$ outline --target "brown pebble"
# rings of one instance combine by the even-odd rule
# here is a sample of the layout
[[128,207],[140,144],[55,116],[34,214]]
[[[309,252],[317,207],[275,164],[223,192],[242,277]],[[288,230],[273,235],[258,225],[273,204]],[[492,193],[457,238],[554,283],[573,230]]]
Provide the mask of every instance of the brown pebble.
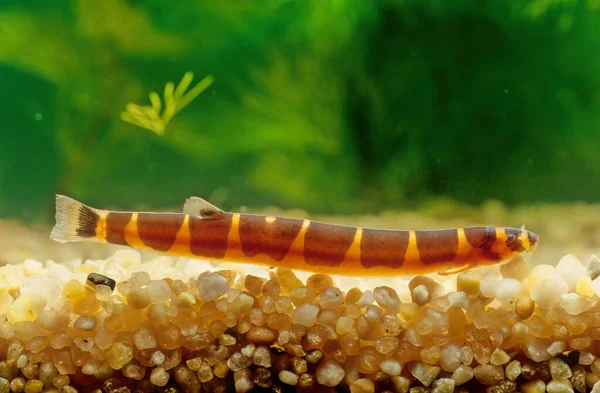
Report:
[[87,277],[87,281],[88,281],[94,285],[103,285],[108,287],[112,290],[114,290],[116,286],[116,281],[113,279],[104,275],[96,273],[90,273]]
[[521,375],[528,380],[534,380],[538,379],[545,382],[551,380],[551,375],[548,361],[539,363],[529,362],[522,365]]
[[201,384],[196,372],[193,371],[185,365],[181,364],[174,368],[171,372],[174,380],[185,393],[195,393],[201,391]]
[[267,388],[271,387],[273,383],[272,381],[271,372],[269,369],[262,367],[257,367],[254,371],[252,376],[254,383],[258,386],[263,388]]
[[311,387],[315,384],[316,380],[314,375],[312,374],[306,373],[301,375],[299,379],[298,386],[303,387]]
[[495,384],[491,386],[490,386],[486,389],[486,393],[512,393],[516,392],[516,388],[517,386],[516,382],[508,380],[501,380]]

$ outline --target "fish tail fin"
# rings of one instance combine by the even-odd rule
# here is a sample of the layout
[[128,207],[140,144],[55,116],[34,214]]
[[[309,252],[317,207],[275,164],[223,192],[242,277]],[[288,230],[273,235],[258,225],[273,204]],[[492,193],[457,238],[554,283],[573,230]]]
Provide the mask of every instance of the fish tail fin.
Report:
[[61,243],[79,241],[97,241],[96,232],[101,217],[99,211],[73,199],[62,195],[56,195],[56,223],[50,235],[51,239]]

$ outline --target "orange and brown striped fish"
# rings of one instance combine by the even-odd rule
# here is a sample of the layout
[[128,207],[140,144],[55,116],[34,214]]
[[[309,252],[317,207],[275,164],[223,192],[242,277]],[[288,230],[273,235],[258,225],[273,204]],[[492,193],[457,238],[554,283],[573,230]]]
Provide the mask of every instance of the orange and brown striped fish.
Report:
[[56,202],[56,223],[50,237],[58,242],[81,241],[102,242],[152,250],[169,255],[238,262],[333,274],[363,276],[393,276],[436,272],[444,274],[455,273],[475,266],[499,263],[522,253],[534,251],[538,242],[538,236],[523,229],[488,227],[475,227],[435,230],[387,230],[335,225],[303,219],[225,212],[200,198],[192,197],[187,200],[182,213],[154,213],[109,211],[92,208],[68,197],[58,195]]

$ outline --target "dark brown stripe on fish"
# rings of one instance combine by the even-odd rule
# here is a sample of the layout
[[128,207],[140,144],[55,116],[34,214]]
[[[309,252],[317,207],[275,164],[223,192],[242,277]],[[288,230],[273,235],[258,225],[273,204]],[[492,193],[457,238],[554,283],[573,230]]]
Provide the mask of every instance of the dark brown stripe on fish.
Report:
[[305,233],[304,246],[304,258],[306,263],[310,265],[335,266],[340,264],[344,261],[346,253],[350,247],[356,234],[357,228],[325,224],[311,221]]
[[510,228],[505,228],[506,242],[506,246],[511,250],[517,252],[521,252],[525,250],[520,239],[522,235],[522,230],[518,229]]
[[458,231],[455,229],[446,229],[448,230],[415,231],[416,242],[420,257],[422,263],[427,264],[443,262],[449,262],[454,260],[458,249]]
[[144,244],[153,249],[164,252],[170,249],[174,243],[185,218],[185,214],[165,213],[138,213],[136,222],[140,239]]
[[129,245],[125,237],[125,227],[130,221],[132,217],[132,213],[118,212],[108,212],[106,219],[106,241],[112,244]]
[[360,247],[361,259],[361,263],[363,267],[368,268],[379,266],[383,266],[395,268],[399,268],[403,265],[405,256],[409,241],[409,231],[403,231],[382,230],[370,229],[363,229],[362,234]]
[[204,219],[200,217],[192,215],[189,216],[190,244],[190,250],[192,254],[209,258],[222,259],[226,255],[228,235],[232,224],[232,213],[223,213],[222,218],[214,219]]
[[492,227],[467,227],[469,228],[464,228],[465,236],[469,244],[474,248],[482,249],[484,256],[489,260],[497,260],[501,259],[500,255],[496,252],[492,251],[492,247],[497,238],[496,233],[496,228]]
[[474,248],[478,248],[489,247],[493,244],[496,239],[496,231],[494,227],[468,227],[464,228],[465,236],[469,244]]
[[247,214],[240,214],[239,233],[242,250],[245,256],[252,257],[259,254],[264,254],[276,261],[281,261],[285,256],[302,228],[303,220],[277,217],[271,217],[274,221],[268,222],[267,217]]

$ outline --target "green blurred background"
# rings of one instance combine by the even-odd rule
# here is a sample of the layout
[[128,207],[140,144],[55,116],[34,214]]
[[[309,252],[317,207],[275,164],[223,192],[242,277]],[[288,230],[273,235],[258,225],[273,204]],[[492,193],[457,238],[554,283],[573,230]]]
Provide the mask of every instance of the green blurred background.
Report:
[[[277,206],[333,214],[366,213],[415,207],[433,198],[447,198],[474,205],[493,198],[509,204],[600,200],[600,0],[469,0],[437,1],[393,0],[370,1],[342,0],[185,1],[151,0],[1,0],[0,15],[0,217],[51,221],[55,192],[67,194],[94,206],[128,209],[161,209],[180,205],[190,194],[206,197],[225,208]],[[149,91],[162,91],[167,81],[179,81],[186,71],[194,71],[197,81],[210,73],[216,82],[174,118],[162,136],[122,121],[119,114],[129,102],[147,105]]]

